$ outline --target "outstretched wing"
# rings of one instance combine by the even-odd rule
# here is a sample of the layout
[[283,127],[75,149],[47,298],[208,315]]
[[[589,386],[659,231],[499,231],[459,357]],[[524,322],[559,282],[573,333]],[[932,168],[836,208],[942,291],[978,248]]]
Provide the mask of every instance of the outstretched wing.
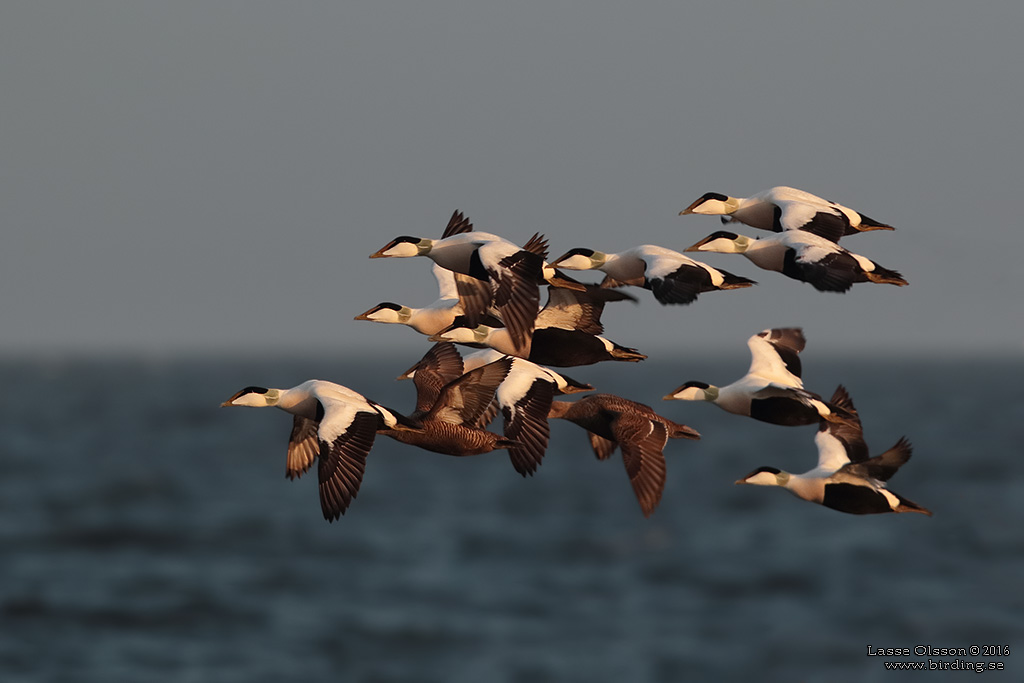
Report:
[[611,456],[619,445],[617,442],[610,440],[588,431],[588,437],[593,450],[596,456],[600,460],[606,460]]
[[473,225],[465,215],[460,211],[456,210],[451,217],[442,235],[442,239],[464,233],[473,231]]
[[524,476],[534,473],[541,463],[547,448],[550,432],[548,416],[554,394],[553,385],[550,381],[539,379],[532,379],[525,386],[512,388],[508,395],[500,395],[504,422],[503,432],[506,438],[516,441],[519,445],[508,449],[511,461],[516,471]]
[[802,387],[802,365],[798,354],[804,349],[806,341],[800,328],[774,328],[761,331],[747,340],[752,359],[748,374],[755,375],[786,386]]
[[663,424],[638,415],[622,414],[612,424],[613,433],[618,437],[626,470],[635,494],[645,516],[650,516],[660,501],[666,481],[666,467],[663,450],[667,440],[667,432]]
[[910,459],[912,452],[912,447],[906,437],[901,437],[893,447],[881,454],[858,463],[851,463],[845,466],[843,470],[855,476],[873,479],[884,482],[891,478],[902,465]]
[[413,381],[417,391],[416,412],[423,413],[429,411],[436,403],[443,389],[447,384],[460,377],[463,373],[463,362],[461,356],[453,343],[449,342],[438,342],[430,348],[420,361],[413,368]]
[[585,285],[583,291],[549,286],[547,303],[536,317],[536,328],[555,327],[568,330],[575,330],[596,336],[603,332],[603,326],[600,319],[606,302],[613,301],[630,300],[635,302],[636,298],[624,292],[608,289],[603,289],[594,285]]
[[498,387],[506,377],[513,362],[512,358],[506,357],[477,368],[448,383],[442,390],[437,400],[424,419],[459,424],[473,425],[487,410]]
[[[486,265],[492,283],[493,303],[506,327],[515,346],[521,351],[528,349],[535,321],[538,314],[540,297],[539,288],[542,281],[542,258],[530,252],[521,250],[501,258],[496,264]],[[479,249],[483,261],[483,251],[490,245],[485,245]]]
[[460,302],[467,326],[474,327],[487,319],[493,298],[492,283],[459,273],[453,273],[456,296]]
[[293,426],[289,441],[286,465],[286,477],[291,480],[301,477],[314,462],[319,452],[319,441],[318,436],[319,422],[296,415],[293,419]]
[[340,401],[333,401],[325,406],[325,416],[321,423],[319,433],[320,448],[318,472],[320,501],[324,518],[329,521],[337,519],[343,514],[357,494],[364,474],[366,457],[372,447],[377,429],[381,421],[377,411],[362,409],[356,405]]
[[839,384],[827,406],[834,412],[843,416],[843,420],[826,423],[830,436],[839,442],[845,451],[849,461],[854,463],[868,460],[869,452],[863,436],[861,424],[858,413],[845,387]]

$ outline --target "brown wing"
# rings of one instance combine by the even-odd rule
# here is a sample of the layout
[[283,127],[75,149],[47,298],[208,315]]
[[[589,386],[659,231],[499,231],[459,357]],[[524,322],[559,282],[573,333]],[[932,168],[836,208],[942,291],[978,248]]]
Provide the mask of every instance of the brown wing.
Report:
[[842,416],[843,420],[827,422],[826,428],[844,447],[850,461],[854,463],[866,461],[869,457],[869,451],[863,436],[862,428],[858,413],[847,391],[843,385],[839,385],[827,405],[834,412]]
[[442,235],[442,239],[455,235],[473,231],[473,226],[469,219],[460,211],[456,210],[450,219]]
[[912,446],[905,437],[901,437],[893,447],[881,454],[861,462],[853,462],[843,466],[841,470],[856,476],[872,478],[881,481],[886,481],[892,477],[904,463],[910,459],[912,452]]
[[459,273],[454,273],[456,288],[467,326],[474,327],[484,321],[490,310],[493,298],[492,286],[490,282]]
[[331,442],[320,440],[320,448],[318,472],[320,501],[324,518],[329,521],[334,521],[344,514],[347,508],[358,492],[364,472],[366,457],[372,447],[380,419],[376,413],[360,411],[356,413],[349,427]]
[[447,384],[460,377],[463,373],[463,360],[455,345],[450,342],[438,342],[428,350],[424,356],[414,367],[413,381],[417,391],[416,412],[421,413],[429,411],[436,403],[442,391]]
[[500,405],[496,398],[493,398],[486,408],[477,419],[472,426],[473,426],[479,429],[484,429],[494,420],[501,410]]
[[523,250],[540,256],[542,260],[546,260],[548,256],[548,242],[544,235],[536,233],[522,246]]
[[301,477],[314,462],[319,452],[319,443],[318,436],[319,422],[296,415],[293,420],[293,428],[289,440],[286,467],[286,477],[291,480]]
[[475,369],[463,375],[443,388],[436,402],[424,419],[428,420],[470,425],[474,424],[487,409],[491,402],[498,387],[507,375],[513,362],[512,358],[506,357]]
[[542,258],[527,251],[520,251],[499,260],[500,269],[489,272],[491,278],[493,294],[493,304],[498,311],[517,349],[527,354],[539,307],[539,286],[542,281]]
[[663,453],[663,449],[667,441],[667,433],[664,425],[638,415],[622,414],[612,424],[613,431],[618,436],[626,470],[635,494],[646,517],[650,516],[660,501],[666,480],[666,466]]
[[[547,303],[537,316],[535,324],[537,328],[556,327],[569,330],[575,330],[593,335],[602,334],[603,328],[600,319],[604,304],[584,292],[549,286]],[[612,291],[596,289],[596,291]]]
[[606,460],[612,455],[619,444],[615,442],[588,431],[588,437],[595,454],[599,460]]

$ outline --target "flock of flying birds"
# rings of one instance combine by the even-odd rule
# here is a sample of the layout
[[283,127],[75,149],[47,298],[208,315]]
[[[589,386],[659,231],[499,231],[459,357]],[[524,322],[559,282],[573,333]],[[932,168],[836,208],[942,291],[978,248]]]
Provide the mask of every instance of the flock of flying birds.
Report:
[[[620,289],[627,286],[646,288],[660,304],[692,304],[704,292],[751,287],[757,283],[659,246],[643,245],[615,254],[577,247],[549,263],[546,239],[537,233],[522,247],[491,233],[476,232],[467,218],[456,210],[440,239],[399,236],[369,258],[427,257],[432,260],[440,299],[421,309],[388,302],[378,304],[354,319],[407,325],[436,343],[400,379],[412,379],[418,396],[414,410],[406,415],[332,382],[312,379],[287,390],[250,386],[234,394],[223,406],[277,407],[295,416],[287,453],[286,477],[296,479],[318,461],[319,496],[324,517],[331,522],[344,513],[360,489],[367,457],[378,433],[430,451],[458,457],[506,449],[516,471],[525,476],[536,472],[548,447],[550,418],[563,418],[585,429],[596,457],[606,460],[619,448],[634,492],[646,517],[659,503],[666,480],[665,447],[669,438],[700,439],[698,431],[659,415],[647,405],[607,393],[590,394],[576,401],[555,400],[555,396],[595,390],[553,369],[611,361],[638,362],[647,356],[602,337],[601,316],[606,303],[636,299]],[[691,380],[663,398],[670,400],[708,401],[731,413],[786,427],[817,424],[818,466],[800,475],[762,466],[735,483],[782,487],[802,499],[848,513],[931,512],[886,488],[885,482],[911,457],[911,446],[904,437],[882,454],[870,458],[856,408],[842,385],[828,401],[803,387],[799,354],[806,342],[800,328],[765,329],[748,340],[752,361],[747,375],[724,387]],[[838,245],[839,238],[861,232],[894,229],[846,207],[793,188],[776,187],[745,199],[707,192],[679,214],[721,215],[722,224],[740,223],[773,233],[756,239],[720,229],[684,251],[742,253],[757,266],[808,283],[820,291],[845,292],[855,283],[907,284],[900,274]],[[560,271],[600,270],[605,276],[599,284],[583,284]],[[502,433],[487,429],[501,413]],[[456,344],[477,349],[463,357]],[[540,305],[541,287],[547,287],[547,303]]]

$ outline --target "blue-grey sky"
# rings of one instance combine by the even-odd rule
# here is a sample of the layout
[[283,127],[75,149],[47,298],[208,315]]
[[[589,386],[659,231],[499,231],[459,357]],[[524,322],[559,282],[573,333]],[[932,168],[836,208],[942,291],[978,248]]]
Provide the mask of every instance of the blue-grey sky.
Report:
[[847,295],[824,294],[732,255],[704,255],[705,262],[760,281],[757,288],[706,294],[690,307],[662,307],[640,289],[640,304],[607,308],[606,336],[649,353],[743,352],[746,337],[768,326],[800,325],[821,352],[927,354],[1024,352],[1021,266],[1024,232],[1015,208],[1022,192],[1024,84],[1024,5],[1018,2],[646,2],[237,2],[5,2],[0,9],[0,201],[4,241],[0,251],[1,353],[106,353],[297,352],[370,348],[416,356],[427,343],[411,330],[351,320],[380,300],[422,306],[437,298],[427,259],[370,261],[367,256],[399,233],[438,237],[453,209],[465,210],[477,227],[522,243],[536,230],[548,235],[553,257],[577,245],[613,252],[646,242],[681,250],[719,227],[717,218],[676,215],[707,190],[742,196],[785,183],[828,197],[897,227],[897,232],[852,236],[843,245],[905,274],[911,286],[858,285]]

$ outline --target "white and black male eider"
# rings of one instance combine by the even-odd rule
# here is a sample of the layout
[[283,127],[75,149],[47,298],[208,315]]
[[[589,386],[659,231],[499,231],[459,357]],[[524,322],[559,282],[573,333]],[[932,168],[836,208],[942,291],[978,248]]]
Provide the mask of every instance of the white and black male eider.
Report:
[[706,193],[679,214],[722,215],[722,223],[739,222],[755,228],[777,232],[789,230],[801,230],[813,233],[834,242],[844,236],[872,230],[894,230],[892,226],[874,220],[852,209],[795,188],[778,186],[746,198],[737,198],[718,193]]
[[[451,326],[456,319],[465,315],[456,280],[469,277],[445,269],[433,263],[432,269],[439,286],[439,298],[433,303],[421,308],[414,308],[392,302],[382,302],[354,318],[356,320],[364,320],[381,323],[403,324],[424,335],[433,335]],[[487,315],[481,322],[494,325],[502,324],[493,316]]]
[[636,300],[629,294],[578,283],[582,291],[548,286],[548,302],[536,315],[532,332],[525,347],[516,344],[509,330],[485,325],[474,326],[461,319],[448,329],[430,337],[431,341],[451,341],[462,344],[489,347],[504,354],[516,356],[544,366],[567,367],[586,365],[608,360],[637,362],[647,357],[634,349],[622,346],[599,335],[604,329],[600,319],[605,304],[611,301]]
[[602,336],[556,327],[534,329],[526,353],[517,348],[506,328],[495,328],[484,325],[470,327],[462,325],[452,327],[428,338],[432,341],[450,341],[461,344],[489,347],[503,354],[519,357],[539,365],[558,367],[573,367],[607,361],[638,362],[648,357],[635,349],[623,346]]
[[341,385],[321,380],[309,380],[291,389],[279,389],[250,386],[243,389],[224,402],[221,406],[276,407],[294,415],[288,450],[286,476],[291,479],[301,476],[317,457],[320,502],[324,518],[329,521],[338,519],[356,496],[364,473],[366,457],[372,447],[377,432],[421,430],[417,424],[397,412],[384,407]]
[[689,381],[664,397],[664,400],[708,401],[731,413],[748,416],[761,421],[784,426],[797,426],[817,423],[819,419],[842,422],[848,418],[843,410],[824,401],[820,396],[804,389],[801,376],[802,365],[798,354],[804,349],[806,342],[801,328],[776,328],[763,331],[749,338],[747,343],[752,357],[750,368],[745,376],[731,384],[721,387],[698,381]]
[[431,347],[410,373],[417,391],[416,410],[408,417],[420,426],[420,430],[388,431],[384,434],[398,441],[438,453],[455,456],[471,456],[520,445],[514,441],[477,427],[478,422],[490,406],[496,390],[506,378],[513,363],[513,358],[500,358],[464,373],[462,358],[452,344],[437,344]]
[[669,438],[700,439],[700,433],[686,425],[678,424],[659,415],[648,406],[612,394],[594,394],[573,402],[553,401],[548,416],[573,422],[587,431],[593,449],[598,458],[603,460],[609,458],[616,448],[620,448],[628,476],[637,499],[645,516],[650,516],[661,499],[666,479],[666,466],[663,450]]
[[717,231],[684,251],[692,251],[742,254],[760,268],[781,273],[793,279],[809,283],[818,291],[847,292],[855,282],[873,282],[902,286],[908,284],[899,272],[885,268],[865,257],[850,252],[837,244],[815,234],[799,230],[793,230],[774,234],[764,238],[753,238],[726,231]]
[[690,258],[678,252],[655,245],[641,245],[619,253],[606,253],[584,248],[571,249],[551,265],[571,270],[599,270],[607,274],[601,287],[614,287],[626,285],[637,286],[650,290],[661,304],[690,304],[703,292],[749,287],[757,282],[715,268]]
[[[869,457],[859,421],[856,417],[843,425],[821,421],[815,440],[819,453],[818,465],[804,474],[794,474],[772,467],[760,467],[734,483],[782,487],[801,499],[850,514],[871,514],[895,512],[916,512],[931,516],[930,511],[886,488],[885,483],[911,456],[911,444],[903,437],[890,449],[875,457]],[[832,398],[832,403],[842,407],[855,417],[856,411],[844,388],[840,385]]]
[[369,258],[426,256],[445,269],[470,277],[489,286],[467,287],[469,281],[457,281],[465,316],[473,323],[478,323],[492,305],[497,310],[516,347],[525,348],[539,305],[539,287],[547,277],[554,278],[558,275],[545,264],[546,242],[538,233],[522,248],[494,234],[474,231],[472,225],[461,212],[455,211],[441,238],[437,240],[408,236],[399,236],[373,254]]
[[[500,412],[503,416],[503,435],[516,443],[507,449],[514,468],[524,476],[533,474],[539,466],[545,454],[550,434],[547,416],[554,395],[592,391],[593,387],[523,359],[509,357],[491,349],[484,349],[467,355],[461,364],[466,373],[504,358],[510,358],[512,364],[509,373],[496,390],[494,402],[477,421],[476,427],[483,429]],[[435,346],[443,356],[460,355],[451,342],[440,342]],[[422,361],[400,375],[398,379],[416,379]],[[453,370],[455,361],[450,360]]]
[[[515,358],[510,372],[495,393],[496,409],[501,411],[503,419],[503,434],[508,438],[518,443],[508,450],[514,469],[524,476],[533,474],[539,466],[545,454],[549,438],[548,412],[554,396],[592,391],[594,387],[521,358]],[[465,364],[467,369],[476,367],[480,364],[492,362],[503,355],[492,349],[486,349],[466,355]]]

